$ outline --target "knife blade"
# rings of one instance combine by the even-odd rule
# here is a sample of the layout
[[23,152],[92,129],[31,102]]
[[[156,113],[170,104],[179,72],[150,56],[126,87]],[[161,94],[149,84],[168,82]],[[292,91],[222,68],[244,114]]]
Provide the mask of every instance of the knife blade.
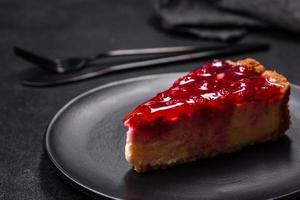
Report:
[[45,87],[61,85],[76,82],[98,77],[106,74],[118,71],[130,69],[140,68],[159,65],[175,63],[195,60],[212,57],[217,57],[236,54],[249,52],[256,51],[269,50],[270,45],[266,43],[254,43],[250,44],[239,44],[228,47],[222,49],[208,50],[209,51],[191,53],[179,55],[166,57],[147,60],[122,64],[115,65],[104,68],[97,69],[91,72],[71,74],[46,76],[43,77],[39,76],[34,76],[22,81],[23,85],[35,87]]

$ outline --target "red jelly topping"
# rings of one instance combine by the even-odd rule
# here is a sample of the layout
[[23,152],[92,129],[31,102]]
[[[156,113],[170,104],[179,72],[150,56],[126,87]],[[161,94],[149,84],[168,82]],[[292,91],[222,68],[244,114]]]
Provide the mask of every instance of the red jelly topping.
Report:
[[206,107],[218,109],[234,108],[248,102],[262,101],[268,103],[276,102],[279,100],[281,92],[281,85],[279,85],[273,81],[266,78],[257,73],[254,68],[244,66],[240,64],[224,61],[215,60],[193,71],[185,76],[178,79],[174,83],[169,89],[163,92],[159,93],[153,98],[137,107],[132,113],[127,116],[124,120],[126,124],[132,127],[139,127],[143,125],[149,125],[151,121],[158,119],[173,121],[182,116],[190,116],[195,111],[200,109],[205,110]]

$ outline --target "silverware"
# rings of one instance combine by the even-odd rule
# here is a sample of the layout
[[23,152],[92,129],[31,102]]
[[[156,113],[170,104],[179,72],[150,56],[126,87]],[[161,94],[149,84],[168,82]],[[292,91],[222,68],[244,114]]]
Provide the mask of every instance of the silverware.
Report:
[[74,72],[82,69],[88,66],[88,64],[99,59],[107,57],[135,56],[138,55],[148,55],[173,54],[184,53],[199,51],[205,51],[215,49],[223,48],[229,45],[222,45],[218,46],[210,47],[188,46],[167,47],[157,48],[134,49],[114,50],[98,54],[94,56],[82,58],[78,57],[66,58],[47,58],[19,47],[14,47],[14,51],[15,55],[43,69],[53,73],[64,74],[62,73]]
[[227,55],[231,55],[240,53],[244,53],[252,51],[266,50],[269,49],[269,45],[265,43],[256,43],[254,44],[244,44],[234,45],[230,47],[202,52],[191,53],[187,54],[161,58],[129,63],[116,65],[105,68],[101,68],[91,72],[77,74],[73,74],[55,75],[49,76],[49,73],[45,76],[34,76],[26,80],[23,80],[22,83],[24,85],[37,87],[41,87],[52,86],[76,82],[97,77],[105,74],[117,71],[128,69],[140,68],[144,67],[151,66],[166,64],[194,60],[204,58],[214,57],[214,58]]

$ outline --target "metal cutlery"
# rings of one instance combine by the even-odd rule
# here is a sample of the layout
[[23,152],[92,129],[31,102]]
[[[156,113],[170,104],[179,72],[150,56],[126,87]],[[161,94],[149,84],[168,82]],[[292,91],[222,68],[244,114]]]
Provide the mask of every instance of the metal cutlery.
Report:
[[188,61],[212,57],[216,58],[217,57],[236,54],[262,50],[267,50],[270,46],[266,43],[255,43],[253,44],[238,44],[230,46],[231,47],[221,48],[200,52],[190,53],[186,54],[154,59],[128,63],[110,66],[105,68],[100,68],[95,70],[91,72],[77,74],[75,73],[71,74],[57,75],[52,75],[50,77],[48,73],[46,76],[34,76],[28,79],[22,81],[23,85],[39,87],[53,86],[58,85],[76,82],[97,77],[109,73],[118,71],[123,70],[153,66]]
[[219,46],[215,46],[211,47],[209,46],[205,47],[195,46],[184,46],[168,47],[154,48],[136,49],[132,49],[114,50],[106,52],[100,53],[96,55],[88,57],[82,57],[60,58],[50,58],[43,56],[37,54],[16,46],[14,47],[14,51],[15,55],[49,72],[61,74],[65,73],[74,72],[78,71],[86,67],[91,63],[97,60],[108,57],[136,56],[147,55],[156,55],[175,54],[210,50],[223,48],[229,45],[221,45]]

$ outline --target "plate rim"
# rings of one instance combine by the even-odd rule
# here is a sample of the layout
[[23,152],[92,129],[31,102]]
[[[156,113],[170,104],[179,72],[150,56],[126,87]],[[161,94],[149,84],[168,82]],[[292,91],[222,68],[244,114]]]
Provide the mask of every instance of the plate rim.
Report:
[[[73,178],[72,178],[56,160],[51,150],[50,143],[50,135],[54,125],[58,118],[72,105],[81,99],[87,96],[96,92],[107,88],[125,83],[128,83],[140,80],[145,80],[167,75],[168,74],[174,74],[172,75],[178,74],[178,75],[187,73],[189,72],[176,72],[172,73],[161,73],[157,74],[145,75],[134,77],[124,79],[104,84],[88,90],[76,96],[69,101],[57,111],[55,115],[51,118],[51,120],[46,129],[44,136],[44,147],[48,156],[48,157],[58,172],[64,176],[64,180],[67,180],[67,182],[77,189],[78,189],[88,195],[93,197],[92,195],[87,192],[89,192],[109,198],[115,200],[122,200],[122,199],[97,191],[79,182]],[[81,190],[84,189],[85,191]]]
[[[118,85],[125,83],[128,83],[140,80],[145,80],[154,78],[161,77],[168,75],[172,75],[181,74],[183,75],[189,72],[171,72],[167,73],[164,73],[145,75],[123,79],[104,84],[88,90],[72,98],[58,110],[55,114],[51,119],[45,131],[43,140],[44,148],[49,159],[51,163],[60,174],[63,175],[62,179],[75,188],[91,197],[95,197],[95,195],[104,197],[115,200],[124,200],[113,196],[93,189],[81,183],[68,174],[63,167],[57,161],[51,150],[50,140],[50,136],[53,128],[57,120],[68,108],[81,99],[89,95],[101,90]],[[296,194],[300,192],[300,185],[298,189],[293,191],[279,196],[275,196],[267,199],[279,199],[291,197]],[[292,83],[290,83],[291,87],[298,88],[296,89],[300,90],[300,86]]]

